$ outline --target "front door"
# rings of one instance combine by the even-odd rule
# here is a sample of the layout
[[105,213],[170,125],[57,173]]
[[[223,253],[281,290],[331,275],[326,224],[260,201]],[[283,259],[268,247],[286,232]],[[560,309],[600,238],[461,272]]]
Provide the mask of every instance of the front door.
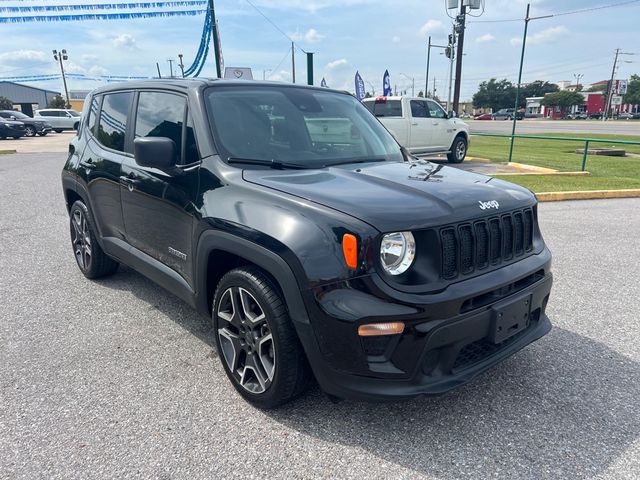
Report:
[[433,149],[433,131],[426,102],[422,100],[410,100],[410,113],[409,146],[411,150],[415,152],[428,151]]
[[444,110],[439,104],[432,100],[428,99],[426,101],[428,108],[431,122],[432,134],[432,144],[437,150],[441,151],[449,149],[453,140],[450,123]]
[[194,203],[198,188],[199,159],[191,122],[187,122],[188,114],[186,97],[175,93],[156,91],[141,91],[138,95],[137,106],[134,110],[135,123],[130,131],[134,133],[134,138],[153,136],[171,138],[176,144],[178,169],[170,173],[153,168],[139,166],[131,156],[123,161],[121,175],[121,200],[127,241],[131,246],[176,271],[193,286],[192,242],[195,210]]

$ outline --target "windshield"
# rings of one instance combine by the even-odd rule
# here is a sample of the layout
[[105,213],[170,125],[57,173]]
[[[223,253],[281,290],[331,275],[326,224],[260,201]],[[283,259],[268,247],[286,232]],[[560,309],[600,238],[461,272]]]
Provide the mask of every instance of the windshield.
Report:
[[404,161],[399,146],[383,126],[352,96],[335,92],[285,86],[264,86],[247,84],[241,85],[214,87],[209,90],[206,99],[216,143],[224,160],[234,159],[263,160],[293,164],[311,168],[346,163],[372,161]]

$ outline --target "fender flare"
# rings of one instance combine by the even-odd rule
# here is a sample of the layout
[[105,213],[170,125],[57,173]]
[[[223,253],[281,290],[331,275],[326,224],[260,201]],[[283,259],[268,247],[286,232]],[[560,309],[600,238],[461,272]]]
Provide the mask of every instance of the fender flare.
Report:
[[195,274],[197,298],[196,305],[199,312],[208,315],[209,309],[207,302],[207,270],[208,264],[207,259],[212,250],[220,250],[245,259],[261,268],[271,275],[281,289],[291,317],[297,327],[300,323],[309,325],[309,318],[302,297],[300,287],[292,270],[284,259],[270,250],[244,238],[226,232],[215,230],[209,230],[202,233],[199,239],[196,252],[196,261]]

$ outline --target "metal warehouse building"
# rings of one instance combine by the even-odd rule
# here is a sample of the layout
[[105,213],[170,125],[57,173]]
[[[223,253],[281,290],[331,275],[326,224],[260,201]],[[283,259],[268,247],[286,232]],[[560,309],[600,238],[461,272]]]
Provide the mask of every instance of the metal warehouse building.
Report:
[[59,95],[59,92],[42,89],[26,85],[5,81],[0,81],[0,95],[9,99],[15,106],[19,106],[21,111],[27,115],[32,116],[35,109],[46,108],[49,102],[54,96]]

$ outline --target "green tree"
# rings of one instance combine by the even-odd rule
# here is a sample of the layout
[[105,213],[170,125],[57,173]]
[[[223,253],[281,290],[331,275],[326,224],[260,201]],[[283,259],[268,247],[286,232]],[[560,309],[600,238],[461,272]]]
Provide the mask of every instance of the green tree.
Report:
[[49,102],[48,107],[51,108],[69,108],[64,98],[60,95],[55,95]]
[[[478,92],[473,95],[473,105],[477,108],[491,108],[495,111],[504,108],[513,107],[515,100],[515,96],[516,88],[511,82],[505,79],[499,81],[493,78],[488,81],[482,82],[479,86]],[[521,103],[524,105],[524,96]]]
[[7,98],[3,96],[0,96],[0,110],[13,110],[13,105],[12,101]]
[[640,75],[634,74],[629,78],[627,89],[627,93],[623,97],[623,102],[626,103],[635,105],[640,104]]
[[522,87],[520,95],[525,102],[520,106],[524,106],[526,102],[526,98],[531,97],[542,97],[549,93],[557,92],[560,88],[555,84],[540,80],[537,80]]
[[564,117],[567,109],[575,105],[579,105],[584,102],[584,98],[582,94],[564,90],[566,91],[560,91],[548,94],[539,102],[543,105],[553,107],[560,107],[562,116]]

